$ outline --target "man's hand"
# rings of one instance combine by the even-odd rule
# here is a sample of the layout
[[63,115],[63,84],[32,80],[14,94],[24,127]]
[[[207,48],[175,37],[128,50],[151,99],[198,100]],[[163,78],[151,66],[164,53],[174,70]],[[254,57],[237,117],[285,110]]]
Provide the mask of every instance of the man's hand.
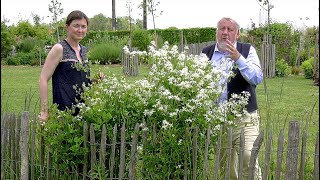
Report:
[[234,46],[231,41],[227,39],[226,41],[227,43],[227,47],[226,49],[228,53],[229,51],[229,55],[226,56],[226,58],[230,58],[235,61],[239,59],[241,55]]

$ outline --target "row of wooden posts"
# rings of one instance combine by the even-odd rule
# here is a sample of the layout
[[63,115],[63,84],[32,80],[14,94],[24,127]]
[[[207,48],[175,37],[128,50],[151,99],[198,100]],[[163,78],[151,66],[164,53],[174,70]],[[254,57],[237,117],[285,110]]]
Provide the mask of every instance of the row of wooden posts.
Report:
[[[36,131],[37,119],[35,115],[30,118],[29,112],[24,112],[20,117],[13,114],[5,113],[1,120],[1,180],[6,179],[56,179],[60,177],[59,172],[62,170],[52,168],[51,159],[48,149],[43,146],[43,136],[39,140]],[[96,144],[95,139],[95,133],[93,128],[93,124],[88,125],[85,121],[84,128],[84,138],[89,140],[84,142],[84,147],[90,147],[90,154],[84,159],[90,158],[90,162],[84,163],[83,174],[76,174],[77,178],[82,177],[84,179],[90,178],[90,173],[95,169],[88,169],[88,165],[92,167],[97,164],[101,164],[102,172],[109,171],[109,178],[122,179],[138,179],[137,174],[137,163],[139,159],[137,147],[141,144],[138,143],[139,134],[142,134],[142,139],[147,138],[145,133],[138,133],[143,130],[138,123],[135,127],[131,142],[125,142],[126,132],[126,128],[124,123],[119,131],[115,125],[113,131],[113,138],[109,137],[113,142],[109,145],[106,144],[106,128],[103,124],[102,131],[100,149],[98,150],[91,144]],[[262,169],[263,180],[266,180],[272,176],[277,180],[283,178],[288,180],[297,179],[305,179],[305,175],[306,157],[307,153],[306,149],[307,135],[306,130],[301,133],[298,121],[290,121],[288,132],[288,139],[284,140],[284,131],[281,129],[278,139],[277,156],[275,172],[270,172],[270,165],[272,150],[272,131],[269,131],[266,143],[264,158]],[[207,179],[209,178],[218,179],[219,167],[219,156],[215,155],[214,162],[214,167],[208,166],[209,158],[209,148],[214,148],[218,155],[222,148],[221,141],[221,136],[219,136],[217,145],[213,147],[210,144],[210,133],[208,128],[205,148],[203,171],[200,178],[197,172],[197,165],[196,161],[198,157],[197,140],[193,139],[192,159],[193,163],[191,169],[185,169],[184,179]],[[255,141],[251,154],[249,173],[249,179],[254,179],[255,163],[258,157],[263,157],[260,149],[264,140],[264,130],[262,130]],[[319,131],[315,143],[313,179],[319,180]],[[119,152],[120,160],[119,168],[116,175],[115,159],[116,155],[116,148],[120,148]],[[242,131],[240,142],[239,156],[241,161],[244,140]],[[229,162],[231,155],[231,139],[228,143],[226,161]],[[227,165],[225,178],[228,179],[229,175],[230,164]],[[119,132],[121,136],[121,142],[117,142],[115,138]],[[282,167],[285,154],[286,152],[285,171]],[[132,155],[130,159],[125,159],[126,152]],[[110,152],[110,159],[106,160],[106,151]],[[229,139],[232,135],[232,127],[228,131]],[[198,134],[197,127],[193,132],[195,138]],[[239,174],[241,174],[243,167],[240,162],[239,170]],[[287,141],[287,150],[284,149],[284,141]],[[35,174],[36,169],[40,169],[40,173]],[[300,139],[302,139],[301,144],[301,149],[299,153]],[[97,151],[100,152],[99,158],[96,157]],[[36,153],[40,153],[39,158],[36,158]],[[130,144],[130,149],[125,145]],[[108,160],[109,162],[109,167],[106,166]],[[96,162],[98,158],[101,162]]]
[[[267,43],[266,38],[266,36],[264,36],[264,40],[261,47],[261,56],[260,54],[261,69],[263,69],[264,75],[264,76],[268,78],[276,76],[275,75],[275,46],[276,45]],[[123,74],[127,76],[138,76],[139,72],[139,66],[141,62],[138,55],[131,56],[124,53],[122,53],[122,58]],[[207,46],[212,44],[214,42],[206,42],[202,43],[198,43],[186,45],[187,49],[188,54],[198,55],[200,54],[203,48]],[[182,43],[178,47],[179,51],[183,51],[185,47],[184,48]],[[271,41],[271,36],[269,41],[270,43]]]

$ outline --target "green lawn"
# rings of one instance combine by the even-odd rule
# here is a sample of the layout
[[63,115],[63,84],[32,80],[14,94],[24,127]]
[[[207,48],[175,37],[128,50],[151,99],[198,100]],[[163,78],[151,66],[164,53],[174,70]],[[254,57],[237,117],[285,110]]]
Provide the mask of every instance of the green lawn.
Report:
[[[273,136],[272,157],[276,157],[277,139],[280,129],[285,128],[285,139],[287,139],[287,132],[288,122],[292,120],[299,120],[301,128],[306,129],[308,134],[307,143],[307,164],[306,166],[307,178],[312,174],[313,168],[314,146],[317,132],[319,134],[319,87],[313,85],[312,79],[306,79],[302,76],[291,76],[283,78],[273,78],[265,79],[266,89],[263,83],[257,86],[257,91],[259,110],[261,117],[261,124],[259,128],[269,132],[271,129]],[[39,114],[39,98],[38,83],[39,75],[41,71],[41,67],[21,66],[1,66],[1,112],[13,112],[17,113],[26,110],[32,113]],[[110,72],[118,76],[122,76],[122,68],[118,65],[112,65],[108,66],[93,66],[92,73],[99,71],[106,72]],[[148,73],[148,69],[145,65],[139,68],[139,76],[135,77],[125,77],[130,81],[134,81],[141,78]],[[275,168],[275,159],[271,159],[271,170]],[[49,99],[52,100],[51,89],[51,81],[49,84]],[[259,153],[260,161],[263,161],[263,157],[264,153]],[[260,151],[263,151],[266,140],[264,144]]]

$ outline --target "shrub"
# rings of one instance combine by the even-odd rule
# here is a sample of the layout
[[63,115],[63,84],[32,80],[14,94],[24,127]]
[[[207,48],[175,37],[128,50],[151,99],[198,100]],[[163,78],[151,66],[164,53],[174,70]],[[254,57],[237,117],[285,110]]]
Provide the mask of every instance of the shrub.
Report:
[[292,66],[294,67],[291,67],[291,74],[294,75],[299,75],[300,71],[300,68],[296,66]]
[[8,57],[4,59],[4,64],[9,65],[20,65],[20,60],[15,56],[8,56]]
[[152,40],[152,36],[150,36],[147,30],[141,29],[137,29],[132,32],[132,47],[135,47],[139,49],[137,50],[143,51],[147,51],[148,46],[151,40]]
[[303,62],[302,61],[301,67],[304,73],[304,77],[307,79],[311,79],[313,76],[313,62],[314,58],[313,57],[309,59]]
[[10,33],[8,28],[3,21],[2,23],[1,21],[1,60],[6,57],[10,55],[13,48],[13,46],[15,42],[13,34]]
[[277,60],[276,63],[275,67],[276,75],[276,76],[280,77],[284,77],[289,75],[290,71],[290,69],[288,65],[285,61],[284,59],[279,59],[281,60]]
[[37,60],[36,52],[32,51],[27,53],[25,52],[20,52],[13,56],[6,58],[5,63],[8,65],[31,65],[32,63],[33,62]]
[[[113,128],[116,124],[119,130],[122,124],[126,124],[126,142],[130,142],[136,124],[140,124],[148,136],[142,148],[141,138],[138,143],[139,149],[138,153],[143,152],[142,160],[146,175],[153,174],[155,179],[182,179],[184,166],[191,167],[192,131],[197,127],[200,135],[196,137],[199,147],[204,147],[206,130],[209,126],[212,130],[212,143],[214,143],[222,125],[229,126],[234,124],[234,117],[241,117],[248,99],[248,95],[235,96],[220,106],[215,103],[220,96],[223,89],[219,88],[219,83],[222,78],[228,78],[234,74],[227,74],[218,69],[213,68],[205,55],[197,56],[190,55],[185,52],[179,54],[176,45],[171,50],[166,42],[162,49],[157,50],[151,45],[148,55],[144,52],[131,52],[135,54],[145,55],[151,63],[152,67],[150,73],[145,78],[130,84],[122,78],[120,79],[110,74],[102,81],[84,89],[82,96],[84,102],[76,105],[80,110],[77,116],[71,116],[72,111],[63,112],[55,111],[46,124],[44,134],[53,151],[55,164],[63,162],[63,167],[77,166],[82,163],[77,157],[82,157],[87,150],[82,147],[83,139],[82,129],[85,120],[88,124],[93,124],[97,142],[101,141],[102,126],[106,127],[107,137],[113,137]],[[203,149],[199,148],[198,170],[199,175],[203,166]],[[129,53],[126,47],[124,52]],[[158,134],[154,138],[153,133]]]
[[122,47],[116,45],[108,42],[105,43],[97,44],[93,46],[93,48],[89,50],[88,54],[88,58],[91,60],[100,62],[100,64],[117,64],[121,62],[121,59]]
[[45,44],[45,41],[41,39],[37,38],[34,38],[28,37],[24,39],[19,43],[18,42],[17,48],[17,52],[23,52],[28,53],[34,50],[35,47],[40,47],[44,48]]

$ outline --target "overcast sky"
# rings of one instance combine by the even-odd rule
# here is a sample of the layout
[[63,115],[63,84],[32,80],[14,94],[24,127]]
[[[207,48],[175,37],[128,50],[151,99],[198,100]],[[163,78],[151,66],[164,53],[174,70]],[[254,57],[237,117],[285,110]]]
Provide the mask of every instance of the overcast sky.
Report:
[[[267,11],[262,6],[259,0],[155,0],[160,2],[156,12],[158,14],[163,11],[162,15],[158,16],[155,21],[156,27],[162,29],[170,27],[184,28],[199,27],[215,27],[218,20],[222,17],[231,17],[238,21],[241,27],[245,28],[250,27],[252,21],[257,24],[266,22],[267,18]],[[275,7],[270,10],[270,18],[279,22],[284,23],[288,22],[293,23],[296,27],[313,26],[319,26],[319,4],[318,0],[268,0]],[[47,10],[51,0],[1,0],[1,20],[8,19],[10,24],[17,23],[19,19],[32,21],[31,14],[37,14],[42,18],[42,22],[50,23],[52,14]],[[73,10],[81,10],[90,18],[102,12],[107,17],[112,17],[112,0],[58,0],[62,5],[64,12],[60,18],[65,17]],[[116,17],[128,16],[128,10],[126,6],[128,0],[116,0]],[[132,17],[136,19],[138,18],[142,19],[141,10],[136,6],[143,0],[132,0],[133,4]],[[153,25],[151,15],[148,15],[148,29],[152,29]]]

